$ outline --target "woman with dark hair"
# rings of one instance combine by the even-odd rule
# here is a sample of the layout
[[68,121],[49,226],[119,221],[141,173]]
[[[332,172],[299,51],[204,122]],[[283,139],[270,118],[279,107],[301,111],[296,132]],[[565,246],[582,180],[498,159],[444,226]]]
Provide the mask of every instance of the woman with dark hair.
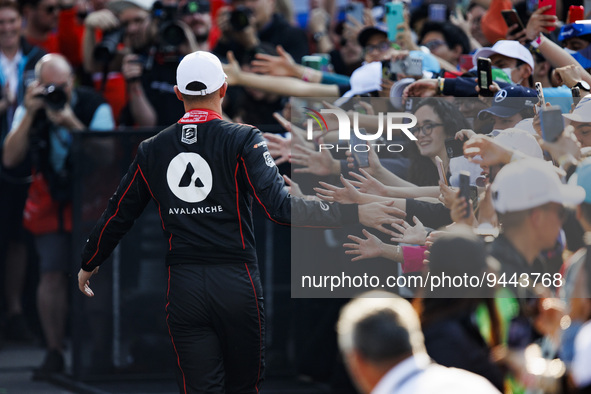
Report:
[[437,186],[439,179],[434,157],[440,156],[447,172],[449,168],[449,159],[446,153],[445,139],[454,137],[459,130],[470,128],[469,124],[459,110],[448,101],[434,98],[425,98],[420,101],[414,112],[417,119],[417,125],[410,130],[417,139],[416,144],[409,144],[408,149],[409,157],[411,158],[409,170],[409,181],[418,186]]
[[[414,111],[417,122],[415,126],[409,129],[417,139],[406,145],[405,149],[410,161],[406,181],[384,168],[375,153],[370,152],[369,167],[361,172],[366,176],[354,175],[359,181],[353,184],[360,187],[368,187],[371,182],[373,187],[366,192],[383,196],[407,198],[422,197],[439,197],[438,183],[439,177],[435,158],[439,156],[442,160],[445,171],[449,173],[449,159],[446,151],[445,140],[456,136],[457,131],[470,128],[469,124],[460,111],[451,103],[444,99],[438,98],[423,98],[417,105]],[[430,188],[417,188],[417,186],[434,186]]]

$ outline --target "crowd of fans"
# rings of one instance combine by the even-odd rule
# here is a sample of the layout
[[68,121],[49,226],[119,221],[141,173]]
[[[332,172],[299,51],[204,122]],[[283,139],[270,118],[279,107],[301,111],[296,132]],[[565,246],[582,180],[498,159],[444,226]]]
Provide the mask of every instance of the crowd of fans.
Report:
[[[198,50],[211,51],[222,59],[230,88],[223,104],[225,119],[254,125],[263,132],[272,155],[293,195],[347,204],[383,203],[397,208],[378,231],[350,230],[333,234],[343,245],[337,258],[392,260],[395,275],[451,273],[502,277],[505,284],[513,278],[512,286],[496,286],[487,293],[398,289],[412,303],[377,292],[352,301],[343,311],[337,327],[340,350],[359,392],[409,392],[584,392],[591,389],[591,259],[586,257],[585,234],[591,228],[591,120],[591,26],[579,1],[570,0],[539,8],[532,1],[478,0],[463,2],[428,0],[398,2],[403,14],[396,26],[389,24],[389,12],[397,7],[386,1],[291,0],[0,0],[0,248],[4,282],[3,332],[7,339],[31,340],[22,302],[29,253],[38,253],[40,277],[36,302],[48,355],[33,377],[40,379],[64,370],[63,347],[68,306],[68,276],[77,264],[69,259],[72,226],[71,159],[72,131],[163,127],[179,121],[185,111],[175,95],[176,67],[183,56]],[[304,108],[341,108],[352,123],[372,134],[382,127],[380,112],[412,113],[418,122],[377,142],[403,147],[395,152],[368,146],[364,159],[353,149],[318,149],[322,146],[350,145],[339,138],[337,117],[324,115],[324,129],[306,129]],[[487,59],[492,80],[480,85],[479,59]],[[549,275],[541,287],[516,283],[535,274]],[[505,22],[503,11],[514,10],[521,22]]]

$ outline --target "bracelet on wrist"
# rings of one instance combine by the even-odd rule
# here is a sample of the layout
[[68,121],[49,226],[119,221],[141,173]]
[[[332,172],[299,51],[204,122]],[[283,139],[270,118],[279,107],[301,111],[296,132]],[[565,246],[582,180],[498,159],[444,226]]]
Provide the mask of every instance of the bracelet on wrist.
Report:
[[439,96],[443,95],[444,84],[445,78],[439,77],[437,79],[436,96]]
[[302,74],[301,79],[306,82],[310,82],[311,78],[313,74],[313,69],[308,67],[304,67],[304,70]]
[[544,36],[540,33],[535,39],[530,42],[530,46],[535,49],[537,49],[541,44],[543,40]]

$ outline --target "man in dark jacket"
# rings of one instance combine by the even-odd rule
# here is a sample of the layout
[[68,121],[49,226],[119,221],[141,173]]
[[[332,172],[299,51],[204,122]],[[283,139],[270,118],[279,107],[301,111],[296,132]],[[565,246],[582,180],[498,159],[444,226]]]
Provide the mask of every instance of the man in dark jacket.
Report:
[[89,286],[89,279],[133,224],[150,200],[154,200],[159,210],[163,232],[169,246],[166,261],[168,267],[167,320],[172,343],[178,361],[177,382],[182,393],[210,392],[257,393],[264,373],[264,315],[261,283],[257,263],[251,205],[254,197],[270,220],[283,224],[303,224],[324,227],[359,220],[362,224],[377,226],[375,218],[400,213],[397,209],[384,206],[327,205],[318,201],[309,201],[290,196],[259,131],[251,126],[231,123],[221,120],[221,102],[226,93],[227,85],[220,60],[210,53],[198,51],[183,58],[177,70],[176,96],[184,103],[186,113],[179,121],[141,144],[135,159],[87,242],[82,255],[81,269],[78,275],[80,291],[91,298],[94,294]]

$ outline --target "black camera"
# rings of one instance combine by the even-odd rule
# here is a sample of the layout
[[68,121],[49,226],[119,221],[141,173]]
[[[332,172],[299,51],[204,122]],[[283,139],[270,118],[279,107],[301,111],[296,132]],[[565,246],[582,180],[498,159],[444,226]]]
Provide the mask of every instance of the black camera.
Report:
[[251,15],[252,15],[252,11],[248,8],[244,6],[238,6],[230,13],[230,25],[234,31],[241,31],[245,29],[249,24],[249,20]]
[[157,21],[158,27],[158,36],[164,45],[170,47],[175,47],[185,42],[187,38],[184,29],[176,22],[177,6],[175,5],[164,5],[161,1],[157,1],[153,5],[152,12],[153,19]]
[[51,84],[46,86],[43,92],[37,96],[43,98],[45,104],[47,108],[54,111],[58,111],[64,108],[68,101],[68,97],[66,91],[60,86]]
[[122,40],[124,31],[120,28],[104,32],[102,41],[96,45],[93,54],[94,60],[101,63],[107,63],[111,61],[115,55],[119,44]]

